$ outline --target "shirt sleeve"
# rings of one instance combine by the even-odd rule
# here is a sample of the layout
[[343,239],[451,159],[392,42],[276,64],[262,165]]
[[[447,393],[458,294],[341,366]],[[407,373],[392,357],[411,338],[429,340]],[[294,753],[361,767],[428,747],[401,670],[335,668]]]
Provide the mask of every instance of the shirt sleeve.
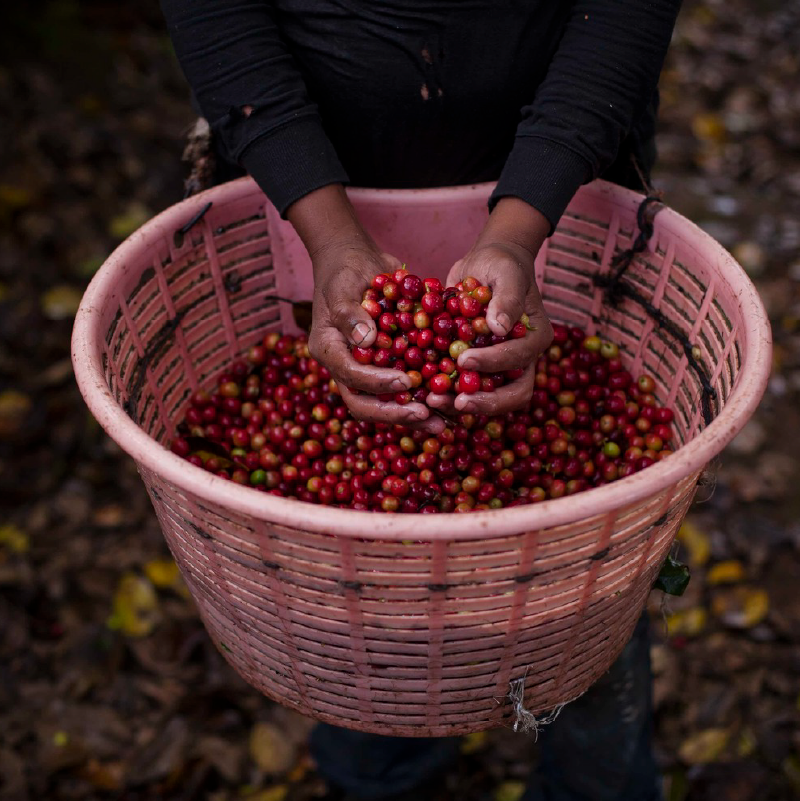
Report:
[[680,6],[680,0],[577,0],[548,71],[531,104],[524,107],[514,143],[490,202],[492,206],[503,196],[518,196],[540,211],[555,226],[578,188],[596,177],[613,162],[623,139],[654,95]]
[[282,40],[268,0],[161,0],[161,6],[179,62],[204,116],[230,158],[243,166],[256,181],[282,215],[292,203],[313,190],[332,183],[346,183],[348,178],[325,132],[316,106],[310,100],[300,72]]

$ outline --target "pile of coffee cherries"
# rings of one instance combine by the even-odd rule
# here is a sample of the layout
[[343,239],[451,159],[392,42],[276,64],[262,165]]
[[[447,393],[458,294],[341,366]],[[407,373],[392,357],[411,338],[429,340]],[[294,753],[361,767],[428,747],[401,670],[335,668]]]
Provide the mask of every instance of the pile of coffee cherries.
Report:
[[467,277],[452,287],[445,288],[437,278],[422,279],[402,268],[391,274],[378,274],[364,293],[361,305],[375,321],[378,331],[374,346],[352,348],[353,358],[361,364],[402,369],[412,380],[411,390],[378,397],[405,405],[412,401],[425,403],[429,394],[490,392],[522,374],[521,369],[488,375],[458,368],[457,361],[459,355],[471,347],[483,347],[525,336],[530,322],[524,314],[507,335],[496,335],[491,332],[485,316],[486,308],[492,297],[491,289],[472,277]]
[[[567,496],[629,476],[670,455],[674,439],[672,410],[658,405],[652,376],[633,376],[623,368],[617,345],[556,323],[553,343],[538,360],[533,396],[527,409],[499,416],[461,413],[437,436],[392,425],[363,422],[352,419],[327,369],[310,356],[306,338],[271,333],[219,377],[214,392],[196,392],[171,444],[172,451],[216,476],[275,495],[318,504],[370,511],[436,513],[462,512],[513,507]],[[461,331],[451,341],[468,342]],[[380,362],[378,349],[372,354],[372,364]],[[416,331],[434,330],[425,324]]]

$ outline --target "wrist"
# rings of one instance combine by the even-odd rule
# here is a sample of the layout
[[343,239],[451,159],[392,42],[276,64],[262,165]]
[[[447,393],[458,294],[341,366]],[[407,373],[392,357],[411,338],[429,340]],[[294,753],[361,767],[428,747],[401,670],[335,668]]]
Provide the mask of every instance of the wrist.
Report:
[[550,223],[544,215],[532,206],[519,198],[513,197],[503,197],[496,204],[477,242],[477,247],[484,247],[490,245],[498,245],[526,251],[533,259],[550,231]]
[[374,243],[361,224],[342,184],[331,184],[311,192],[293,203],[286,211],[286,217],[291,222],[307,250],[313,262],[317,262],[320,256],[327,250],[338,247],[357,247],[374,248]]

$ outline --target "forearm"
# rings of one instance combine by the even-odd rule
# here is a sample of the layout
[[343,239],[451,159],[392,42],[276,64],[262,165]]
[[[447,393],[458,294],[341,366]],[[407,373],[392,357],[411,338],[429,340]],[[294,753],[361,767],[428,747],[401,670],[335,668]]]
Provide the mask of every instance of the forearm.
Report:
[[293,225],[315,265],[325,261],[318,258],[325,250],[341,245],[363,244],[372,245],[370,237],[366,234],[344,189],[341,184],[332,184],[311,192],[293,203],[286,211],[286,217]]
[[528,203],[516,197],[503,197],[498,201],[477,241],[478,247],[495,245],[522,249],[534,259],[550,230],[550,223],[542,213]]
[[300,71],[282,38],[270,4],[264,0],[161,0],[161,5],[179,62],[219,145],[229,158],[243,165],[283,215],[290,205],[309,192],[333,183],[345,183],[348,178],[323,128],[316,106],[310,99]]
[[680,5],[678,0],[578,0],[573,5],[571,17],[546,76],[530,105],[523,108],[514,146],[498,183],[493,199],[509,196],[522,198],[541,211],[554,226],[577,188],[597,175],[615,159],[622,140],[653,96]]

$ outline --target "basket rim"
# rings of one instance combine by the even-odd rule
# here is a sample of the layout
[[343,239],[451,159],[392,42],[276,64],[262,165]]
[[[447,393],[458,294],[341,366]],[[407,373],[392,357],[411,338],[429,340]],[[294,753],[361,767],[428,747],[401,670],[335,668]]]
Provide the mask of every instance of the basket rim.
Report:
[[[572,524],[633,505],[666,490],[705,467],[738,433],[759,403],[767,385],[771,366],[771,327],[758,292],[743,269],[721,245],[698,226],[666,205],[655,217],[653,242],[664,229],[685,242],[702,244],[716,252],[718,273],[738,294],[744,341],[741,377],[718,416],[695,437],[668,458],[626,478],[566,499],[548,500],[538,504],[460,515],[455,526],[443,524],[442,515],[384,514],[320,506],[257,492],[213,475],[187,462],[154,440],[131,419],[110,392],[102,367],[101,344],[107,332],[101,330],[103,303],[113,296],[116,276],[143,246],[159,240],[189,219],[211,200],[219,204],[261,192],[251,177],[245,177],[205,191],[170,206],[140,227],[111,253],[87,287],[75,319],[72,338],[72,362],[78,386],[89,409],[107,434],[141,466],[182,490],[238,514],[296,529],[353,537],[391,540],[486,539]],[[391,190],[348,188],[350,196],[376,203],[419,203],[422,195],[430,204],[463,199],[465,195],[484,194],[494,184],[476,184],[460,187]],[[580,189],[579,193],[608,197],[616,204],[635,211],[643,195],[598,179]]]

